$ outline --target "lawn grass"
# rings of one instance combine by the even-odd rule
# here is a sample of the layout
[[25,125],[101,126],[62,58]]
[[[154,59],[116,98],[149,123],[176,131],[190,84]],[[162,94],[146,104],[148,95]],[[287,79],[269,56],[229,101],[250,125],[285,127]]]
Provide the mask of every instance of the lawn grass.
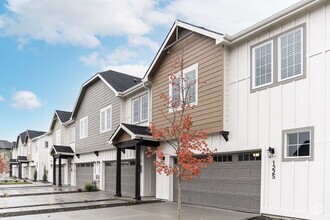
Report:
[[26,180],[26,182],[19,180],[0,180],[0,185],[14,185],[18,184],[16,185],[21,184],[31,184],[31,182],[27,182]]

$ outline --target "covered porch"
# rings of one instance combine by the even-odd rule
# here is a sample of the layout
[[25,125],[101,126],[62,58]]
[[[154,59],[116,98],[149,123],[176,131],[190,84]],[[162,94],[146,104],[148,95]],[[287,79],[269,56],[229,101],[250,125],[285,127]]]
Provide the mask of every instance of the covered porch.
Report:
[[[51,156],[53,157],[53,163],[52,168],[53,166],[53,185],[63,186],[62,185],[62,168],[61,170],[62,164],[62,159],[73,159],[74,155],[74,152],[70,146],[67,146],[53,145],[51,152]],[[57,174],[56,169],[57,164],[56,163],[58,159],[58,183],[57,185],[56,172]]]
[[142,152],[141,147],[145,146],[146,147],[159,147],[159,142],[153,139],[148,127],[121,123],[116,129],[112,136],[109,138],[109,143],[116,147],[116,191],[115,195],[118,197],[122,197],[122,187],[121,189],[122,183],[121,184],[122,176],[121,169],[122,159],[122,153],[125,153],[126,150],[135,150],[135,186],[134,199],[140,202],[141,198],[141,174],[142,172],[141,155]]

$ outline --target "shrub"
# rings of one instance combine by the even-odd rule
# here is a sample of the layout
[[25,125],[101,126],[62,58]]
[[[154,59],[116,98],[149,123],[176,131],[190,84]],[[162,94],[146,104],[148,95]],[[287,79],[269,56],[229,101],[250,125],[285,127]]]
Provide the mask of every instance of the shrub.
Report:
[[48,175],[48,170],[46,170],[46,166],[44,166],[43,180],[43,182],[47,182],[48,180],[48,176],[47,173]]
[[88,192],[96,191],[97,190],[96,186],[92,183],[86,183],[85,186],[85,190]]
[[34,173],[34,182],[38,181],[37,180],[37,170],[35,170]]

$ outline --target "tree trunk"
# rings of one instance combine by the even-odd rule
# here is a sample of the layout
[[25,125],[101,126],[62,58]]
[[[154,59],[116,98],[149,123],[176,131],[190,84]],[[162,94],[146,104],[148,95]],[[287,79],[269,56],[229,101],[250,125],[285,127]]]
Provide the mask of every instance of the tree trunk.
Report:
[[177,220],[181,220],[181,205],[182,201],[180,200],[182,200],[181,193],[181,180],[178,176],[178,200],[177,215]]

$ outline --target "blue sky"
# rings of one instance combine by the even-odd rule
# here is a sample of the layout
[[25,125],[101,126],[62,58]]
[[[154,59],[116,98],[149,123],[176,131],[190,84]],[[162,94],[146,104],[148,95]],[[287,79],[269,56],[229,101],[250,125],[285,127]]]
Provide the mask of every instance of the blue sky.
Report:
[[244,1],[208,0],[207,4],[202,0],[120,0],[100,0],[96,1],[86,0],[61,0],[57,1],[49,0],[5,0],[0,2],[0,139],[13,141],[19,133],[27,129],[48,131],[55,108],[56,109],[71,111],[80,89],[81,84],[97,72],[109,69],[115,70],[142,77],[176,18],[223,33],[233,34],[299,1],[297,0],[258,0]]

